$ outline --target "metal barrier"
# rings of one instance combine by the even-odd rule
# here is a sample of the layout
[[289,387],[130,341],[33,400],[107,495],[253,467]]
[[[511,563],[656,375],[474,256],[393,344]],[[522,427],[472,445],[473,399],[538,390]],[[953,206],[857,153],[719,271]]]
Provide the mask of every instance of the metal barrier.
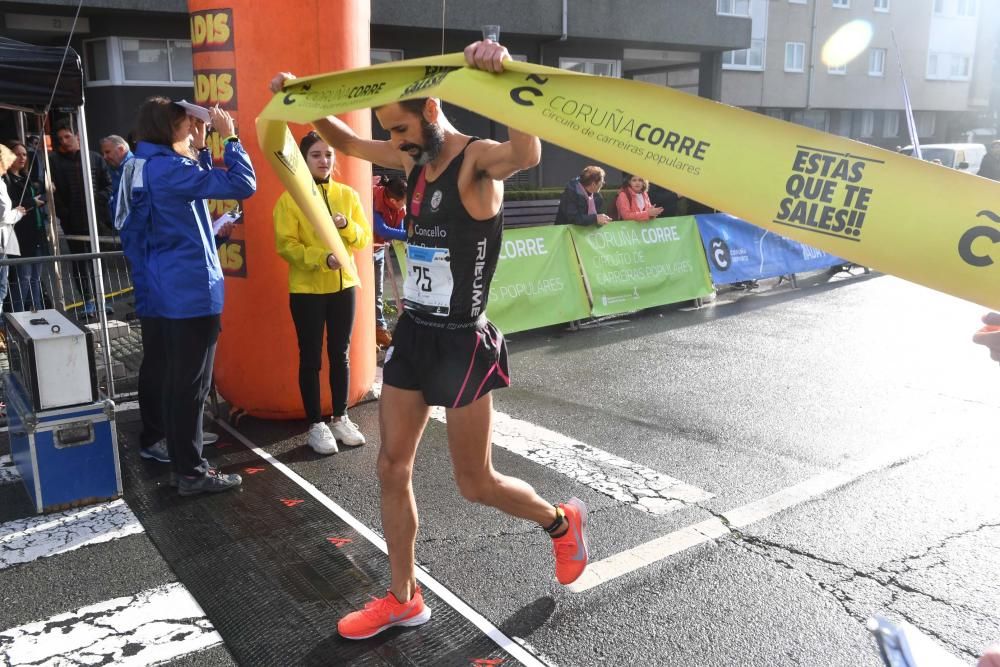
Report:
[[[18,258],[8,257],[0,260],[0,271],[6,266],[9,272],[8,291],[3,303],[3,312],[13,312],[57,308],[82,326],[94,329],[95,353],[99,386],[102,393],[116,401],[132,399],[137,395],[138,373],[142,357],[141,326],[135,315],[133,286],[127,263],[121,251]],[[0,369],[8,370],[6,351],[0,354]],[[6,422],[5,410],[0,421]]]

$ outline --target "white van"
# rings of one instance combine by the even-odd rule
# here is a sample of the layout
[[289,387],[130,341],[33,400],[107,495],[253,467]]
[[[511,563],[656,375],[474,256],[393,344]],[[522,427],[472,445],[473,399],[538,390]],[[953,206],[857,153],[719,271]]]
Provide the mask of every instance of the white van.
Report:
[[[942,165],[972,174],[978,173],[981,163],[987,152],[985,145],[974,143],[957,143],[953,144],[933,144],[921,145],[921,152],[923,160],[928,161],[940,160]],[[900,152],[906,155],[913,155],[913,145],[902,148]]]

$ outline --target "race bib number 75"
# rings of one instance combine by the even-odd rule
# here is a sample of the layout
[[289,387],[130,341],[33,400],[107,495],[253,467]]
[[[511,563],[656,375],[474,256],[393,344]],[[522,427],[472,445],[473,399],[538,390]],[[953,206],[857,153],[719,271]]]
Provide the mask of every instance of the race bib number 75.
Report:
[[410,307],[416,310],[439,316],[449,315],[454,282],[451,270],[449,252],[447,248],[434,248],[415,246],[411,244],[407,246],[407,277],[404,287],[404,297]]

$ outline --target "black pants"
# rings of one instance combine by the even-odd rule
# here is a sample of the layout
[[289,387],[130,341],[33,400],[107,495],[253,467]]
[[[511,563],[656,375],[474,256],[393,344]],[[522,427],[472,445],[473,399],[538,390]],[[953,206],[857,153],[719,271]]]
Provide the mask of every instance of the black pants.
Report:
[[216,345],[221,328],[221,319],[219,315],[184,319],[164,319],[166,350],[165,414],[164,419],[167,443],[173,469],[178,475],[198,476],[207,472],[209,465],[202,455],[203,440],[202,423],[204,402],[210,390]]
[[142,423],[142,430],[140,441],[142,447],[147,448],[166,437],[164,423],[165,401],[167,394],[165,390],[167,345],[166,336],[166,319],[152,317],[140,318],[142,336],[143,356],[139,371],[138,386],[138,398]]
[[[95,282],[93,260],[73,260],[72,265],[72,282],[74,290],[79,290],[79,297],[85,302],[93,300],[95,292]],[[89,241],[80,241],[72,240],[67,242],[70,252],[74,254],[90,253],[92,249]]]
[[349,364],[349,347],[355,312],[355,289],[351,287],[331,294],[290,294],[290,308],[298,339],[299,353],[299,384],[307,419],[311,423],[322,422],[319,375],[321,369],[324,328],[327,334],[327,348],[329,363],[329,378],[333,407],[333,416],[340,417],[346,414],[350,373]]

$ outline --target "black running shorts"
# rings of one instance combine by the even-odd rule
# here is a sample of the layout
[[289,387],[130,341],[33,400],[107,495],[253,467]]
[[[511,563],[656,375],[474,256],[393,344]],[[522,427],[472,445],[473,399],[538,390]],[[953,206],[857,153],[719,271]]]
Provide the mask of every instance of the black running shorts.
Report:
[[466,406],[494,389],[506,387],[510,385],[506,344],[502,333],[485,318],[468,325],[453,325],[425,320],[403,312],[393,333],[391,345],[386,352],[383,370],[383,383],[400,389],[420,391],[427,405],[454,408]]

